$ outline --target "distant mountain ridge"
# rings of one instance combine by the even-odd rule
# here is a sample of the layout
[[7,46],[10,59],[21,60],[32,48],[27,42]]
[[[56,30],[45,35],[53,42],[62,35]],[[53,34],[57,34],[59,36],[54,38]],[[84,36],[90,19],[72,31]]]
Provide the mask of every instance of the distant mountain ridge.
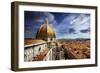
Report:
[[61,41],[66,40],[90,40],[90,38],[78,38],[74,39],[56,39],[59,40],[63,40]]

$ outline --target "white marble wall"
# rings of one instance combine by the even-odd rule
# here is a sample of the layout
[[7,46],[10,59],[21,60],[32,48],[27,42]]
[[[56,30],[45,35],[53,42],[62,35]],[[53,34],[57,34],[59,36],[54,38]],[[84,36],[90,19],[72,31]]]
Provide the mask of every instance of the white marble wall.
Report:
[[[33,57],[40,53],[40,52],[44,52],[43,51],[47,46],[47,44],[40,44],[42,45],[33,46],[26,49],[25,48],[24,55],[24,61],[27,61],[25,62],[29,61],[33,61]],[[40,48],[42,49],[39,49]]]
[[[55,42],[55,38],[48,38],[47,41],[50,42]],[[51,39],[52,39],[52,40],[51,41]]]
[[32,47],[27,49],[24,51],[24,60],[27,61],[32,61],[33,59],[33,48]]

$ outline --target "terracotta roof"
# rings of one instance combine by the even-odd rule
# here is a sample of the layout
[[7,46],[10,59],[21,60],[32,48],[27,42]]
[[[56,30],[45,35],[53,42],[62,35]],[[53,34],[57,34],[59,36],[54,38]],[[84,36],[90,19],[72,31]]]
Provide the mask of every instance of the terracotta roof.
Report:
[[31,45],[29,46],[33,45],[36,45],[45,43],[47,42],[43,40],[31,39],[25,39],[24,42],[25,47],[26,46]]

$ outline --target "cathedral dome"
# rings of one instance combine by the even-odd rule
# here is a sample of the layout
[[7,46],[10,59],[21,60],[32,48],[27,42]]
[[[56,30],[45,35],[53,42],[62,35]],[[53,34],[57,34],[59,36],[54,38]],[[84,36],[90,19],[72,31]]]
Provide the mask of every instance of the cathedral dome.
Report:
[[55,36],[56,38],[55,33],[53,29],[49,24],[48,26],[48,22],[47,19],[43,25],[42,24],[38,31],[36,35],[36,38],[41,38],[39,39],[48,38],[55,38]]

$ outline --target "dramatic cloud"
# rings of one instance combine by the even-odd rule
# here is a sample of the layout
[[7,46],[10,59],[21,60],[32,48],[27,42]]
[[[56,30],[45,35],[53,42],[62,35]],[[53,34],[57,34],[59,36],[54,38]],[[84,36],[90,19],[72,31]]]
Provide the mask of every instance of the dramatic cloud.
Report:
[[[75,13],[70,14],[64,17],[64,19],[62,20],[62,22],[59,24],[59,26],[57,26],[57,28],[58,29],[57,32],[61,32],[61,33],[59,33],[59,35],[62,34],[62,32],[64,32],[64,36],[68,37],[67,36],[73,37],[72,38],[79,38],[80,36],[81,38],[86,38],[87,37],[88,39],[89,35],[87,35],[87,34],[90,34],[88,32],[90,32],[88,28],[90,28],[90,15],[89,14],[75,14]],[[82,36],[82,33],[85,33],[83,34],[84,36]],[[61,30],[60,28],[62,28]],[[60,30],[59,29],[60,29]],[[86,29],[87,29],[87,30]],[[85,35],[86,34],[86,35]]]
[[49,22],[49,23],[54,21],[55,19],[54,20],[54,15],[48,12],[44,12],[44,15],[48,18]]
[[74,33],[75,31],[75,29],[71,28],[69,29],[69,33]]
[[91,32],[90,31],[89,27],[88,29],[80,30],[80,32],[85,33]]
[[46,12],[39,12],[25,11],[25,37],[28,38],[35,38],[36,33],[40,27],[45,21],[45,19],[48,19],[49,24],[53,27],[56,33],[57,39],[64,38],[68,39],[69,38],[73,39],[78,38],[89,38],[90,36],[90,14],[80,13],[62,13]]

